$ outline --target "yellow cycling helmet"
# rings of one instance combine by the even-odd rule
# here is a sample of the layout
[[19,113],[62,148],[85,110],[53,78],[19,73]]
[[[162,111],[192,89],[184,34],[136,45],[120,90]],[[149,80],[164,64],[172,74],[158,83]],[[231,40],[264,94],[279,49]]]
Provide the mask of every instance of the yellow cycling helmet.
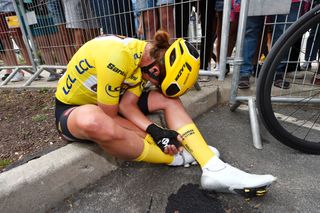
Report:
[[199,54],[196,48],[182,38],[179,38],[171,45],[165,53],[164,57],[164,61],[166,73],[160,86],[163,94],[169,97],[177,97],[182,95],[189,89],[194,85],[197,80],[199,72],[200,66],[200,59]]

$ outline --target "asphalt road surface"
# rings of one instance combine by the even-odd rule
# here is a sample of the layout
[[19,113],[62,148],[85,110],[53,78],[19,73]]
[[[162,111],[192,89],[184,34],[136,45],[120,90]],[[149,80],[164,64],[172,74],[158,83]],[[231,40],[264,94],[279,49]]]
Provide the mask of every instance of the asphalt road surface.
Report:
[[141,163],[126,163],[120,168],[76,194],[66,199],[49,212],[80,212],[137,213],[162,213],[166,212],[179,213],[191,212],[195,213],[212,212],[216,213],[223,212],[304,212],[320,212],[320,156],[303,154],[283,145],[267,133],[262,126],[261,131],[263,142],[263,150],[258,150],[253,147],[248,111],[239,109],[234,112],[230,112],[228,107],[216,107],[200,117],[196,122],[206,141],[219,149],[223,160],[246,171],[259,174],[268,173],[275,175],[278,179],[263,198],[244,199],[242,196],[202,191],[199,185],[201,172],[198,166],[174,168],[166,166]]

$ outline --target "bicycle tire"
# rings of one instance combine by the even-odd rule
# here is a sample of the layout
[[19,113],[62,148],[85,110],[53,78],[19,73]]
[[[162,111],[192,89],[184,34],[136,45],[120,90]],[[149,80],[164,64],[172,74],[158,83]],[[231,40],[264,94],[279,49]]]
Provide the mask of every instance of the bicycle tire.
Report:
[[[258,111],[264,125],[271,134],[282,143],[292,148],[308,154],[320,154],[320,135],[317,129],[311,133],[315,133],[314,140],[308,138],[301,133],[295,133],[287,127],[293,124],[287,124],[279,119],[275,111],[279,107],[279,109],[285,111],[302,104],[306,106],[314,106],[307,103],[308,99],[304,99],[304,102],[300,99],[293,103],[285,109],[280,109],[287,106],[284,105],[280,106],[273,103],[271,99],[274,97],[272,92],[274,77],[276,73],[276,68],[288,51],[298,39],[302,37],[311,27],[318,25],[320,22],[320,6],[317,6],[305,14],[289,27],[286,32],[282,35],[271,49],[263,65],[258,79],[256,96]],[[317,124],[320,123],[320,105],[316,102],[315,112],[317,117],[313,122]],[[316,95],[313,97],[319,97],[320,86],[314,86]],[[301,128],[303,132],[305,128],[302,124]]]

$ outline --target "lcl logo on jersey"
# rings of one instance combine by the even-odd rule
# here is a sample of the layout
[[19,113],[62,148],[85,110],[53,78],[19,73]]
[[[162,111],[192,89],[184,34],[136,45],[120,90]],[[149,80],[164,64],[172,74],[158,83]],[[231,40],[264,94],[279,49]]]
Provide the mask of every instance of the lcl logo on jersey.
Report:
[[[75,65],[75,70],[81,75],[87,71],[92,68],[94,68],[94,66],[90,65],[87,59],[81,59],[77,65]],[[72,77],[69,73],[65,79],[65,85],[62,89],[65,95],[68,95],[72,88],[74,83],[78,80],[77,79],[76,77]]]
[[84,60],[80,60],[78,64],[79,65],[75,65],[75,68],[79,74],[82,74],[91,68],[94,68],[94,66],[90,65],[88,61],[86,60],[88,59],[82,59]]
[[115,87],[111,85],[107,84],[105,88],[106,93],[111,97],[116,98],[123,94],[125,90],[126,90],[128,86],[123,84],[123,85],[116,87]]

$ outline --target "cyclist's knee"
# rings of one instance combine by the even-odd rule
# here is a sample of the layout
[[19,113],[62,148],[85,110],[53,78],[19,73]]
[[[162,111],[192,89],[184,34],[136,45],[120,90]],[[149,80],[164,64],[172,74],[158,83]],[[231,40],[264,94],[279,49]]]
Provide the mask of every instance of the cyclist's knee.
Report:
[[109,121],[107,123],[103,120],[105,116],[102,117],[98,115],[100,114],[96,114],[92,114],[87,116],[85,115],[80,118],[82,119],[78,119],[77,126],[85,136],[96,141],[106,141],[115,139],[117,136],[115,132],[116,128],[116,123],[110,118],[106,118],[104,119]]
[[164,99],[162,103],[164,103],[164,109],[174,109],[178,110],[182,107],[182,103],[180,99],[178,98],[169,98],[165,96],[164,95]]
[[114,120],[113,119],[102,112],[97,111],[89,108],[83,108],[79,110],[79,109],[75,112],[74,117],[76,121],[74,124],[76,131],[80,132],[80,133],[89,138],[95,140],[111,140],[115,138],[116,136],[115,129],[116,131],[116,124]]
[[155,93],[156,102],[159,103],[159,107],[160,105],[162,109],[170,108],[174,107],[178,107],[178,109],[181,105],[182,107],[182,103],[180,99],[181,98],[170,98],[166,96],[161,93],[157,93],[159,92]]

